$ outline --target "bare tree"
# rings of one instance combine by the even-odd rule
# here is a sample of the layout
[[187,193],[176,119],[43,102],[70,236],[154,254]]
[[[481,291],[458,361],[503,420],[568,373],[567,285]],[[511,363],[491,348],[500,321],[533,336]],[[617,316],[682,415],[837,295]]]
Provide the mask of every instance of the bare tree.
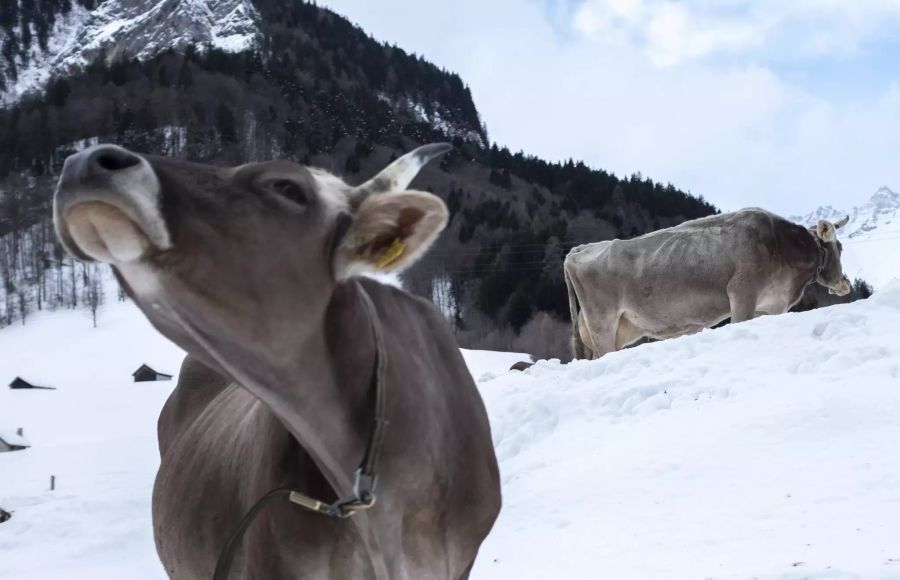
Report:
[[19,313],[21,324],[24,325],[29,312],[28,295],[28,288],[26,284],[21,281],[16,289],[16,294],[18,298]]
[[77,287],[76,268],[77,264],[73,260],[69,259],[70,269],[71,278],[70,276],[71,287],[70,289],[71,295],[71,302],[70,307],[74,309],[77,307]]
[[99,307],[102,303],[104,294],[100,267],[95,264],[90,264],[90,266],[85,266],[85,285],[84,289],[85,293],[85,301],[91,310],[94,329],[97,327],[97,314]]

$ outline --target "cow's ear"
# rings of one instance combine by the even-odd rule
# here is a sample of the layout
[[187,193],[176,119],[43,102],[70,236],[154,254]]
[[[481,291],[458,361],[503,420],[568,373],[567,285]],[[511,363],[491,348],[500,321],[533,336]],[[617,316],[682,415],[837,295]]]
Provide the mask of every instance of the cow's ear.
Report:
[[359,207],[354,220],[336,253],[335,274],[340,279],[368,272],[397,272],[410,266],[427,250],[447,223],[448,211],[443,201],[429,193],[413,191],[376,195],[365,199]]
[[822,241],[829,242],[835,240],[835,228],[833,224],[826,220],[819,220],[815,228],[815,232]]

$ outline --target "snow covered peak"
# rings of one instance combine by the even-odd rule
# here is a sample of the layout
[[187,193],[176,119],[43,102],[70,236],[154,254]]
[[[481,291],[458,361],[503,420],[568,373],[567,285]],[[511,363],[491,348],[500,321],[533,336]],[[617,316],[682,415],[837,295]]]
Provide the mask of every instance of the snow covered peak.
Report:
[[237,52],[251,48],[254,44],[258,32],[256,22],[257,17],[255,9],[248,0],[159,0],[152,2],[141,0],[110,0],[101,4],[91,15],[76,43],[64,57],[80,51],[107,47],[143,59],[170,48],[181,49],[190,44],[209,44],[220,49]]
[[811,226],[821,219],[835,221],[849,215],[851,220],[841,232],[844,237],[853,238],[862,236],[877,229],[882,225],[887,225],[892,223],[900,209],[900,195],[887,187],[883,186],[877,190],[867,202],[848,211],[838,210],[829,205],[820,207],[806,216],[792,218],[795,222]]
[[836,209],[830,205],[825,206],[821,206],[814,211],[804,216],[792,216],[790,219],[795,222],[806,225],[811,225],[816,223],[820,220],[836,221],[848,215]]
[[882,209],[892,209],[896,210],[900,205],[900,194],[896,193],[885,186],[881,186],[873,195],[869,202],[871,204]]
[[49,79],[55,76],[72,74],[94,60],[104,49],[108,57],[123,55],[146,59],[169,49],[182,50],[188,45],[197,45],[201,51],[206,44],[232,53],[252,49],[259,41],[259,15],[250,0],[107,0],[91,11],[77,4],[67,13],[56,19],[48,41],[48,51],[42,51],[35,45],[18,65],[18,80],[0,95],[0,104],[12,103],[29,93],[43,89]]
[[821,219],[836,221],[846,216],[850,217],[848,224],[838,232],[845,249],[842,259],[845,273],[852,278],[861,276],[877,288],[882,286],[895,277],[900,278],[900,209],[900,195],[884,185],[876,191],[866,203],[845,211],[836,209],[831,206],[823,206],[804,216],[795,216],[791,218],[794,222],[811,226]]

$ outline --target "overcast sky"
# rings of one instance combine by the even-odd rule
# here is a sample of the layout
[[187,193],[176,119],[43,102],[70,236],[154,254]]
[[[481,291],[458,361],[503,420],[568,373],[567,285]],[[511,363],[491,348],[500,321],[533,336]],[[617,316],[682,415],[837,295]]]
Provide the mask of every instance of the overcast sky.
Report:
[[348,17],[378,39],[422,55],[439,66],[459,73],[471,89],[492,141],[552,160],[575,158],[623,176],[636,172],[704,196],[726,210],[757,204],[783,214],[805,213],[822,204],[845,209],[863,202],[882,184],[900,190],[900,0],[543,0],[322,0],[318,3]]

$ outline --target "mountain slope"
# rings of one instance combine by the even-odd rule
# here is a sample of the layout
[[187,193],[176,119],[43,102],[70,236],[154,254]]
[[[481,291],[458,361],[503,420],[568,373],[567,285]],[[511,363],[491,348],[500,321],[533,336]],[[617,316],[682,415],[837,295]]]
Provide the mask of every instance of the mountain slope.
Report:
[[805,216],[792,218],[798,223],[812,226],[820,219],[835,221],[849,215],[850,221],[839,233],[844,249],[842,260],[845,272],[851,279],[862,278],[879,290],[893,279],[900,277],[900,204],[900,195],[886,187],[882,187],[864,204],[846,211],[836,209],[830,206],[821,207]]
[[[397,47],[376,41],[344,18],[307,2],[276,0],[107,0],[95,8],[92,0],[39,0],[42,12],[11,19],[37,31],[30,45],[40,47],[47,63],[71,63],[46,70],[70,70],[67,74],[49,79],[45,92],[18,99],[0,114],[0,184],[0,235],[14,234],[0,241],[0,255],[15,256],[0,263],[0,326],[39,308],[78,303],[75,285],[61,273],[70,271],[53,241],[49,207],[55,175],[68,154],[99,141],[114,142],[137,151],[174,156],[218,165],[279,158],[321,166],[356,184],[368,178],[400,154],[424,142],[450,141],[456,149],[425,170],[413,187],[431,190],[446,201],[453,217],[436,248],[405,277],[410,290],[454,306],[444,310],[455,323],[464,346],[527,350],[542,357],[566,355],[568,307],[561,266],[568,248],[583,242],[630,237],[715,212],[716,207],[673,186],[638,176],[620,177],[575,161],[552,163],[490,144],[468,87],[461,78]],[[53,27],[69,17],[71,40],[57,42]],[[222,50],[206,43],[227,38],[243,38]],[[9,29],[10,16],[0,11],[0,29]],[[182,24],[171,27],[162,15]],[[246,44],[250,50],[230,51]]]
[[[567,364],[544,360],[523,373],[506,371],[521,355],[465,351],[464,355],[486,402],[501,469],[504,503],[500,518],[480,552],[472,580],[617,578],[646,580],[745,579],[896,579],[900,573],[900,439],[898,378],[900,374],[900,286],[894,284],[868,300],[804,313],[775,316],[613,353],[600,360]],[[32,449],[0,455],[0,506],[15,513],[0,529],[0,580],[164,579],[151,538],[150,493],[158,458],[155,441],[155,418],[173,383],[131,383],[129,373],[144,361],[162,371],[177,372],[181,352],[156,333],[132,304],[107,305],[95,330],[86,314],[70,312],[36,317],[26,326],[0,330],[0,356],[0,377],[22,376],[54,385],[57,391],[27,392],[0,389],[0,429],[24,428]],[[57,475],[57,491],[48,491],[49,475]]]
[[[46,40],[32,44],[15,58],[0,62],[0,70],[7,81],[7,90],[0,93],[0,104],[12,104],[28,94],[42,91],[51,78],[68,76],[80,72],[98,57],[109,58],[133,57],[143,60],[169,50],[183,51],[188,45],[208,46],[231,52],[239,52],[253,49],[259,41],[258,15],[250,0],[157,0],[149,2],[142,0],[106,0],[91,11],[81,4],[76,4],[65,10],[62,4],[58,18],[47,13],[43,18],[53,20],[53,25]],[[36,23],[21,21],[7,32],[21,45],[23,27],[29,27],[35,33]]]

